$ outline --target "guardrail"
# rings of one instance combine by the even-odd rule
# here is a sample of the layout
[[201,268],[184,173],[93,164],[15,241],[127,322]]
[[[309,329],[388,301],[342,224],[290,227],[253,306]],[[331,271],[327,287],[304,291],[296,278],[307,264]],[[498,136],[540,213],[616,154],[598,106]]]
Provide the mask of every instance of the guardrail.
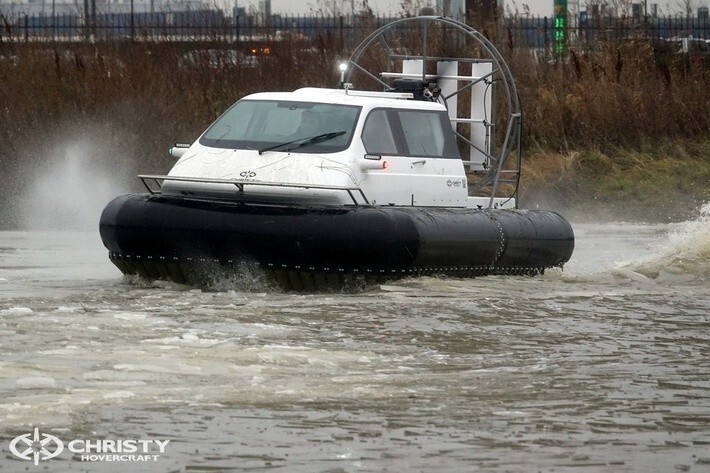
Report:
[[[328,185],[310,184],[298,184],[274,182],[246,180],[214,179],[182,177],[161,175],[139,175],[139,177],[150,194],[162,194],[162,186],[165,181],[183,182],[209,184],[221,184],[232,185],[237,188],[238,195],[243,195],[245,188],[249,186],[260,187],[312,189],[342,191],[348,194],[354,205],[372,205],[360,187],[349,187]],[[157,187],[157,189],[151,186],[147,181],[154,183]],[[359,202],[355,195],[359,195],[362,200]]]

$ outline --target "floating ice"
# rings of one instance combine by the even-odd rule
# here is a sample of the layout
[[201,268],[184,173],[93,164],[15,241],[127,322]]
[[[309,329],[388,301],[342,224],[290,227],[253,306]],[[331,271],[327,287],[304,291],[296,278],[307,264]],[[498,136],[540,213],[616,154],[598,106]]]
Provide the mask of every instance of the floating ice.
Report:
[[0,310],[0,315],[26,315],[34,313],[32,312],[34,311],[30,308],[26,307],[10,307],[12,308],[4,309]]
[[136,320],[145,319],[148,315],[143,313],[125,312],[121,312],[113,315],[114,319],[125,320]]
[[61,306],[54,310],[55,313],[75,313],[80,310],[84,310],[76,307],[71,307]]
[[57,385],[55,379],[47,377],[27,377],[23,378],[19,378],[16,382],[16,387],[24,389],[40,389],[53,388]]
[[117,391],[115,392],[107,393],[103,395],[104,400],[105,399],[121,399],[130,398],[135,396],[135,393],[128,391]]

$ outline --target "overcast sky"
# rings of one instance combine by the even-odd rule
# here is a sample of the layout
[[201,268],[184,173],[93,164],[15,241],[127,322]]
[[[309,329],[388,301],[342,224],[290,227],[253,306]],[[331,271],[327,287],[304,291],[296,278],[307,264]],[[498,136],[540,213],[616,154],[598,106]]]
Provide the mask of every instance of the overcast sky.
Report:
[[[272,13],[294,13],[298,14],[307,13],[318,9],[319,6],[327,2],[329,0],[272,0]],[[369,6],[377,13],[397,13],[401,11],[402,0],[368,0]],[[532,14],[551,14],[552,8],[553,0],[528,0],[523,3],[529,4]],[[238,5],[246,7],[251,5],[256,6],[259,0],[237,0]],[[420,3],[425,5],[428,3],[432,6],[436,5],[436,0],[416,2],[416,0],[411,3]],[[356,10],[362,4],[362,0],[354,0]],[[340,1],[349,7],[350,3],[349,0]],[[522,3],[518,2],[518,8],[522,9]],[[512,0],[508,0],[512,7]]]
[[[317,10],[318,6],[330,0],[272,0],[272,13],[302,14]],[[523,13],[523,6],[528,5],[531,15],[551,16],[553,9],[553,0],[504,0],[506,9],[513,12],[517,6],[518,12]],[[681,6],[690,1],[695,15],[698,7],[710,5],[710,0],[646,0],[649,6],[655,2],[658,6],[658,14],[678,13],[682,10]],[[370,6],[377,13],[400,13],[402,0],[368,0]],[[236,0],[239,6],[258,5],[258,0]],[[420,1],[419,3],[424,4],[428,3],[432,6],[436,4],[436,0],[431,0],[430,2]],[[354,0],[356,8],[362,4],[362,0]],[[585,0],[578,0],[579,5],[583,6],[588,2]],[[634,3],[642,3],[644,0],[630,0]],[[344,4],[349,5],[350,1],[344,0]],[[574,0],[567,0],[570,4]],[[418,3],[416,0],[411,3]]]

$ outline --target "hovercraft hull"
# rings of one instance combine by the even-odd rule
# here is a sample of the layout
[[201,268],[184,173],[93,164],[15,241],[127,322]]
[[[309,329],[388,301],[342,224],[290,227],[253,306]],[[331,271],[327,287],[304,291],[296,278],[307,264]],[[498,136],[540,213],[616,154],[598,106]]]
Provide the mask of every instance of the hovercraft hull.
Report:
[[108,204],[101,217],[100,234],[112,261],[124,274],[136,274],[151,279],[166,279],[181,283],[199,283],[216,266],[222,268],[256,265],[272,275],[284,287],[298,289],[309,289],[324,282],[337,284],[343,276],[357,275],[378,281],[413,275],[438,274],[465,277],[493,274],[540,274],[547,268],[562,266],[571,256],[574,246],[574,236],[571,226],[562,216],[550,211],[357,206],[347,207],[304,207],[261,205],[190,199],[163,195],[135,195],[120,196]]

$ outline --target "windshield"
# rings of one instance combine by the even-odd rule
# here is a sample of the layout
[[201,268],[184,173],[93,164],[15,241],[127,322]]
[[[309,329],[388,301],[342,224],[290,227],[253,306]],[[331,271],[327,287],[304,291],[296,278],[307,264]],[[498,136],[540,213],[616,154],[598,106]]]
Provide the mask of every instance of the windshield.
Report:
[[[242,100],[238,102],[220,117],[205,133],[200,139],[200,144],[211,147],[233,149],[273,150],[282,151],[297,148],[280,145],[304,141],[297,147],[298,152],[313,153],[330,153],[345,150],[350,144],[360,111],[360,107],[306,102]],[[328,139],[308,140],[327,135]]]

